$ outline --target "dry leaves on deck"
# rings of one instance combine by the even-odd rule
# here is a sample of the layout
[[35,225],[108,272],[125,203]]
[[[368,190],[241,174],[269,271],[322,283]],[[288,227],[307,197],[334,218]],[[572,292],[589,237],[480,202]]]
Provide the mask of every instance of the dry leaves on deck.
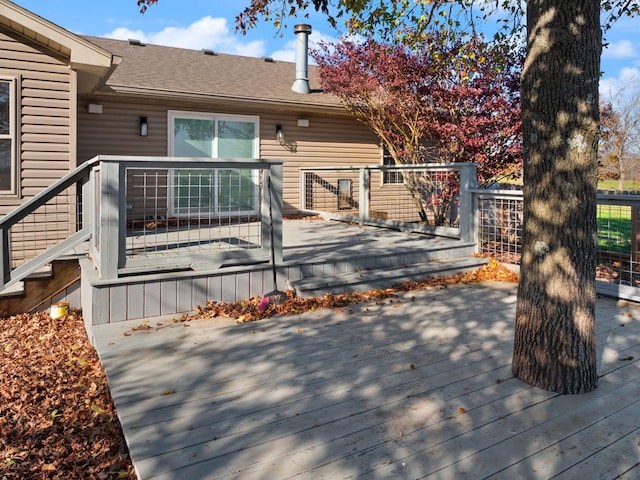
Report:
[[360,292],[333,294],[327,294],[322,297],[314,297],[306,299],[295,297],[292,292],[288,290],[286,300],[281,303],[266,303],[263,297],[255,297],[242,301],[229,303],[210,301],[206,306],[197,308],[197,317],[186,316],[178,321],[186,321],[195,318],[211,318],[220,317],[235,318],[238,324],[270,317],[276,315],[297,314],[324,308],[341,308],[351,304],[372,300],[378,302],[397,297],[398,293],[432,287],[438,287],[445,288],[449,285],[476,283],[482,281],[493,281],[518,282],[518,276],[496,260],[490,259],[488,263],[476,270],[442,277],[430,277],[424,280],[407,281],[390,288]]
[[83,479],[136,479],[109,391],[106,378],[95,351],[88,341],[81,318],[73,315],[54,320],[46,313],[20,315],[0,320],[0,478],[7,479],[48,478]]

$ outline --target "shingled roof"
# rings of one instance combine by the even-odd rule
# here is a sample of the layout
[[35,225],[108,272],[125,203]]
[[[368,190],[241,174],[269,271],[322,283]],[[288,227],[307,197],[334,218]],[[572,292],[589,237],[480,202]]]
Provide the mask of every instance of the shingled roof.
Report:
[[337,97],[321,92],[317,77],[317,67],[309,66],[310,94],[300,94],[291,90],[295,75],[295,63],[267,59],[215,53],[170,47],[147,44],[136,45],[132,42],[96,37],[83,37],[121,59],[101,90],[107,92],[191,98],[233,99],[283,105],[341,108]]

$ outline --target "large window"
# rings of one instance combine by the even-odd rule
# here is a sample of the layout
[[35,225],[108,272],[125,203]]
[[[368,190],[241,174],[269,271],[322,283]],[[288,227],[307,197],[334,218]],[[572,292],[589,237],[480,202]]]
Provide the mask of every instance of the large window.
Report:
[[[251,214],[257,211],[258,180],[256,171],[239,169],[175,169],[172,174],[172,215],[214,214],[223,215]],[[179,157],[195,157],[227,159],[232,158],[250,159],[257,157],[258,145],[258,117],[219,115],[188,112],[169,112],[170,144],[169,155]]]
[[15,112],[16,94],[15,79],[0,78],[0,194],[12,194],[16,192],[16,155],[15,151],[16,139]]

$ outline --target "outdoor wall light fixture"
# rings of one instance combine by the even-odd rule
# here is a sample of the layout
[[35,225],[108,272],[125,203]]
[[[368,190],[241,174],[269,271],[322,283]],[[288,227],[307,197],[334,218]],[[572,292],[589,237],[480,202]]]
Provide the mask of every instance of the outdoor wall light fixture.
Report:
[[276,138],[278,142],[282,145],[286,144],[285,143],[285,137],[283,129],[281,124],[276,124],[275,128],[276,132]]
[[140,132],[140,136],[144,137],[148,136],[148,121],[146,116],[139,117]]

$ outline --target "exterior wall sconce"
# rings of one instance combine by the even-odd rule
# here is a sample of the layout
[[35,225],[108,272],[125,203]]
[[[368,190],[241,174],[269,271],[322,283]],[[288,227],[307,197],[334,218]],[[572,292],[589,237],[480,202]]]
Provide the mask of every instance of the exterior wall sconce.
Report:
[[276,124],[275,128],[276,132],[276,138],[278,142],[282,145],[286,144],[285,143],[285,137],[283,129],[281,124]]
[[144,137],[148,136],[148,121],[146,116],[139,117],[140,132],[140,136]]

